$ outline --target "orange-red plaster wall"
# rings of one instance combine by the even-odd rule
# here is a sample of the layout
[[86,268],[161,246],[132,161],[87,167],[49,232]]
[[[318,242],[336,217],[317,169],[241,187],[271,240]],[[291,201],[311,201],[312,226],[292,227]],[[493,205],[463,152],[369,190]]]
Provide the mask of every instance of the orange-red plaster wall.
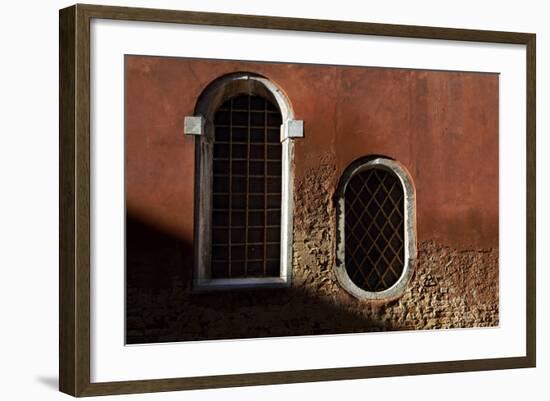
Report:
[[417,224],[419,241],[432,240],[457,249],[478,249],[498,247],[498,128],[499,86],[498,75],[494,74],[274,63],[208,60],[137,56],[126,56],[126,83],[126,189],[128,213],[156,228],[165,231],[191,244],[193,239],[194,166],[195,138],[183,135],[183,118],[193,114],[197,98],[209,83],[223,75],[239,71],[254,72],[265,76],[281,87],[290,99],[296,118],[305,122],[305,138],[295,140],[295,179],[303,179],[305,172],[327,163],[335,166],[337,178],[348,164],[358,157],[373,154],[385,155],[396,159],[406,166],[413,178],[417,195]]

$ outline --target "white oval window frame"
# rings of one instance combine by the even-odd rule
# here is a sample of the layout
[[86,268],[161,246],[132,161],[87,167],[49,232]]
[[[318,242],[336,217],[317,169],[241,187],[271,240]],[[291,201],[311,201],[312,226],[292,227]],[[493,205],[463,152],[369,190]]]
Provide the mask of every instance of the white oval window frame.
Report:
[[[416,193],[410,173],[400,162],[384,157],[373,156],[359,159],[351,163],[344,171],[341,177],[335,194],[337,223],[336,262],[335,271],[337,279],[343,288],[354,297],[364,300],[391,300],[401,296],[404,292],[414,273],[417,255],[416,232]],[[405,263],[401,276],[392,286],[382,291],[373,292],[362,289],[353,282],[349,276],[345,264],[345,192],[349,182],[356,174],[371,168],[383,169],[396,175],[401,183],[404,195],[404,259]]]

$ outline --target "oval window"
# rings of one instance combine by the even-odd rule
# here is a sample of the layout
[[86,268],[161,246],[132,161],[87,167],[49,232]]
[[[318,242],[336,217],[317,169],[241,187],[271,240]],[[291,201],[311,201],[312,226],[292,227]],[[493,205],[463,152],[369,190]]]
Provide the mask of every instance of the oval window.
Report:
[[410,260],[416,257],[416,247],[414,238],[414,191],[410,177],[402,165],[392,160],[384,158],[376,158],[365,161],[355,162],[344,172],[338,190],[338,221],[339,235],[337,273],[340,281],[347,291],[360,298],[381,298],[399,295],[404,289],[412,272]]

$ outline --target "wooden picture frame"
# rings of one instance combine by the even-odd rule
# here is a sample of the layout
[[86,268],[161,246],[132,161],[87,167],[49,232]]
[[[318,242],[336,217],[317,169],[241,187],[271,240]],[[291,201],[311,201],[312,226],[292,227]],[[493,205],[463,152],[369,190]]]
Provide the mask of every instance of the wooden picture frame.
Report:
[[[87,396],[243,386],[412,375],[534,367],[536,363],[536,305],[535,242],[536,190],[535,186],[536,56],[536,34],[351,22],[258,16],[87,5],[78,4],[61,10],[59,18],[60,43],[60,144],[60,220],[59,365],[59,391],[75,396]],[[90,21],[95,18],[102,19],[215,26],[366,35],[526,45],[526,110],[527,182],[526,251],[525,271],[526,279],[526,356],[512,357],[388,365],[254,373],[109,382],[90,382],[91,343],[90,322],[90,67]]]

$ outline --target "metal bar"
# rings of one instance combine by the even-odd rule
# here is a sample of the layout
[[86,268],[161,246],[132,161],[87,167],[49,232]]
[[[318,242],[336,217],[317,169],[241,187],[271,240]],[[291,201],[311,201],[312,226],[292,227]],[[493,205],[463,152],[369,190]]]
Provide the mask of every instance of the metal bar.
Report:
[[[233,112],[232,114],[233,102],[232,98],[229,103],[230,107],[229,120],[230,118],[229,137],[229,174],[231,178],[232,172],[232,142],[231,144],[233,133],[232,122]],[[231,245],[232,212],[231,214],[232,204],[232,180],[230,177],[229,182],[229,192],[228,207],[230,211],[228,215],[228,241],[229,245]],[[231,262],[232,258],[231,251],[231,246],[229,246],[228,253],[228,272],[227,276],[231,279]]]
[[[220,229],[229,227],[227,226],[213,225],[213,228]],[[233,226],[230,228],[237,229],[241,229],[246,228],[245,226],[241,225],[239,226]],[[280,225],[267,225],[265,227],[270,228],[280,228]],[[264,228],[264,226],[265,225],[260,225],[262,226],[250,226],[247,228],[255,228],[257,229]]]
[[[219,128],[230,128],[231,125],[233,129],[234,128],[239,128],[246,129],[250,128],[255,129],[264,129],[264,127],[262,126],[257,126],[249,125],[251,126],[245,125],[239,125],[217,124],[216,127]],[[267,128],[276,129],[276,127],[273,127],[271,126]]]
[[[260,259],[247,259],[247,261],[252,263],[257,262],[262,262],[266,259],[262,258]],[[227,262],[229,261],[226,259],[214,259],[213,261],[218,262],[216,263]],[[245,259],[233,259],[232,262],[239,263],[245,262]],[[266,260],[270,262],[280,261],[279,260],[281,259],[277,258],[270,258]]]
[[214,177],[221,178],[230,178],[228,177],[237,178],[243,178],[247,177],[254,178],[281,178],[281,175],[266,175],[268,176],[260,175],[256,175],[258,174],[252,175],[238,174],[234,174],[231,176],[228,174],[216,174],[215,172]]
[[[269,196],[280,196],[281,194],[281,192],[269,192],[265,194]],[[217,196],[224,195],[228,195],[228,193],[224,192],[216,192],[213,194]],[[247,193],[245,192],[234,192],[233,195],[247,195]],[[264,192],[252,192],[251,195],[264,195]]]
[[[237,246],[254,245],[252,246],[259,245],[264,245],[262,244],[269,245],[279,245],[280,241],[273,241],[265,242],[261,241],[263,242],[252,242],[236,243],[232,243],[231,246]],[[219,243],[212,246],[217,247],[227,247],[231,245],[227,244],[223,244]]]
[[[268,140],[267,135],[267,109],[264,99],[264,161],[264,176],[265,174],[264,183],[264,227],[263,234],[264,242],[267,242],[267,189],[267,160],[266,162],[267,156],[267,144]],[[263,249],[264,257],[263,268],[264,276],[266,276],[267,266],[266,257],[267,259],[267,247],[265,244]]]
[[[278,159],[258,158],[233,158],[230,160],[235,161],[247,161],[249,160],[255,162],[263,162],[265,161],[270,162],[276,162],[280,163],[282,159]],[[221,157],[217,157],[213,160],[220,161],[228,161],[231,159],[227,158]]]
[[[247,165],[245,177],[246,179],[246,190],[247,194],[245,196],[245,226],[247,227],[245,230],[245,242],[248,242],[248,211],[249,213],[248,203],[250,191],[250,182],[249,178],[250,164],[250,129],[251,123],[250,104],[251,100],[249,95],[247,98],[247,104],[248,108],[247,113],[248,122],[247,131],[247,142],[246,140],[247,150],[246,154],[247,158]],[[244,275],[246,278],[248,271],[248,245],[245,244],[245,256]]]
[[[279,111],[275,111],[267,110],[267,108],[264,110],[254,110],[238,109],[234,109],[231,111],[236,112],[245,112],[249,111],[251,113],[264,113],[276,115],[281,113],[277,112]],[[225,108],[221,108],[217,111],[226,112],[230,111],[230,110]]]
[[[257,209],[259,208],[250,209],[249,207],[248,212],[261,212],[265,211],[272,212],[280,211],[282,209],[278,208],[271,208],[263,209],[265,208]],[[213,211],[220,212],[228,212],[232,211],[231,209],[219,208],[213,208]],[[238,211],[240,212],[244,212],[246,211],[240,210]]]

